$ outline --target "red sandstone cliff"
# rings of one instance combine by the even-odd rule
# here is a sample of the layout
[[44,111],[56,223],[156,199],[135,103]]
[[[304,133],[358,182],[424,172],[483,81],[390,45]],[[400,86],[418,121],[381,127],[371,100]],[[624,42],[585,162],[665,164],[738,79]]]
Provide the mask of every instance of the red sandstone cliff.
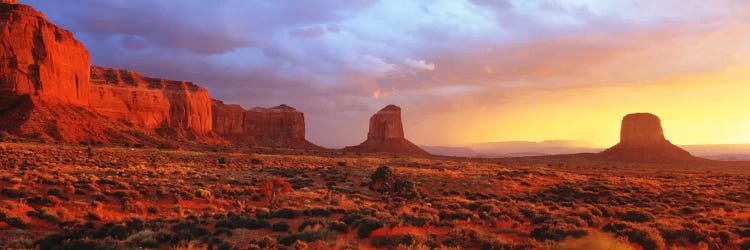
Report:
[[125,121],[139,127],[168,136],[190,137],[209,135],[212,130],[212,116],[211,101],[208,91],[189,82],[175,81],[144,77],[133,71],[93,66],[91,70],[91,88],[89,104],[93,110],[113,119]]
[[699,161],[704,159],[693,156],[688,152],[674,145],[665,138],[660,119],[655,115],[648,113],[635,113],[626,115],[622,120],[620,142],[616,145],[600,153],[599,156],[607,160],[662,163]]
[[238,145],[307,149],[322,149],[322,148],[309,142],[305,138],[305,127],[304,114],[289,106],[283,105],[271,108],[255,108],[248,110],[244,110],[240,105],[227,105],[220,101],[214,99],[213,104],[213,120],[216,133]]
[[[208,91],[189,83],[141,77],[135,73],[95,67],[92,73],[89,55],[84,46],[74,38],[72,33],[62,29],[47,21],[43,14],[26,5],[17,4],[13,1],[3,0],[0,4],[0,92],[0,133],[5,137],[20,137],[63,142],[135,143],[164,145],[179,139],[186,139],[204,142],[222,142],[217,136],[212,136],[211,106]],[[96,79],[89,79],[92,74]]]
[[26,5],[16,4],[12,1],[5,1],[0,2],[0,100],[0,106],[6,106],[13,102],[15,98],[26,95],[46,101],[84,105],[88,104],[89,84],[89,74],[90,56],[84,45],[75,39],[71,32],[60,28],[46,20],[45,15]]
[[388,105],[371,117],[370,122],[367,140],[359,145],[345,148],[344,150],[352,152],[373,153],[383,152],[392,153],[421,154],[426,155],[428,153],[411,142],[405,139],[401,117],[401,108],[394,105]]

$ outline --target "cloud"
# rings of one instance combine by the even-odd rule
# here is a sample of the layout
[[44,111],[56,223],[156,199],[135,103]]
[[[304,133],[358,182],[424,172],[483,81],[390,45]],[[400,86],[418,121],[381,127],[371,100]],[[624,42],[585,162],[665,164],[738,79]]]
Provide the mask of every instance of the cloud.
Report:
[[405,62],[406,65],[413,68],[421,70],[425,70],[430,71],[435,70],[435,64],[433,63],[427,63],[427,62],[423,60],[419,60],[407,59]]
[[314,26],[316,27],[312,27],[299,30],[293,32],[294,36],[307,37],[317,37],[323,35],[325,32],[323,28],[319,26]]
[[392,89],[382,90],[379,89],[372,93],[372,97],[375,99],[382,99],[389,96],[397,91],[395,88],[390,88]]
[[[350,135],[340,138],[329,132],[356,128],[366,130],[366,117],[388,102],[398,103],[419,119],[469,109],[478,110],[507,105],[513,97],[527,92],[563,89],[590,89],[598,86],[648,84],[658,79],[746,63],[748,56],[748,2],[732,0],[704,1],[666,0],[662,1],[630,0],[599,1],[591,0],[444,0],[422,1],[380,0],[320,0],[311,5],[292,0],[235,0],[213,1],[191,0],[102,0],[66,1],[20,0],[46,13],[53,22],[64,28],[72,30],[91,52],[94,64],[138,70],[147,75],[195,82],[208,88],[213,97],[250,107],[289,103],[308,114],[311,140],[326,145],[356,144],[360,138]],[[329,119],[337,123],[325,125]]]

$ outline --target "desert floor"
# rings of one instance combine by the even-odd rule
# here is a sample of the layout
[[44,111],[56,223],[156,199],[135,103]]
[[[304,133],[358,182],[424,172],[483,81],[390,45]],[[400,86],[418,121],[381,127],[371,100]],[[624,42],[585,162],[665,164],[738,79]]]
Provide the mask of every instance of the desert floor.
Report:
[[[172,151],[155,149],[21,143],[0,143],[0,247],[55,249],[118,249],[139,247],[165,249],[250,249],[269,248],[318,249],[586,249],[607,247],[613,249],[750,249],[750,164],[714,164],[698,166],[619,163],[590,160],[586,155],[500,159],[473,159],[345,154],[341,152],[281,151],[270,149],[239,153]],[[374,175],[379,166],[388,166],[386,175]]]

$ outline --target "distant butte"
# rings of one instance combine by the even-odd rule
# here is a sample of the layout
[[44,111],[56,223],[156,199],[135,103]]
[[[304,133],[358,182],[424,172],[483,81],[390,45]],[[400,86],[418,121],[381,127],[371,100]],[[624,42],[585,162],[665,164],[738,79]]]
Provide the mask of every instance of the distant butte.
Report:
[[394,105],[388,105],[375,114],[370,119],[369,131],[366,141],[356,146],[346,147],[345,151],[365,153],[398,153],[411,154],[428,155],[428,153],[405,138],[404,133],[401,116],[401,108]]
[[270,108],[260,108],[258,107],[247,110],[238,105],[228,105],[218,100],[213,100],[212,103],[214,129],[216,133],[238,145],[261,147],[275,147],[305,149],[323,149],[305,139],[305,122],[303,113],[290,106],[284,104]]
[[704,160],[693,156],[688,152],[674,145],[665,138],[659,117],[649,113],[636,113],[626,115],[622,120],[620,136],[620,142],[614,146],[600,153],[599,156],[607,160],[659,163],[669,163],[690,162]]

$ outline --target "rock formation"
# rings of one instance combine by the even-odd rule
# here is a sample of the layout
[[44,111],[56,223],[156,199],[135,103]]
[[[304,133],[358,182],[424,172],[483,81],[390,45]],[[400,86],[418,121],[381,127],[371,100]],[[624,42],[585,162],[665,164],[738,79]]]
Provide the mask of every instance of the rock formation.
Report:
[[609,160],[662,163],[695,161],[701,159],[691,155],[690,153],[674,145],[665,138],[660,119],[655,115],[647,113],[636,113],[626,115],[622,121],[620,137],[620,142],[616,145],[600,153],[599,156]]
[[26,5],[17,4],[13,1],[3,0],[0,4],[0,101],[0,134],[4,137],[22,137],[47,141],[70,142],[131,143],[164,145],[177,139],[195,140],[203,142],[222,142],[219,138],[212,135],[212,120],[210,98],[207,91],[190,83],[142,77],[134,72],[94,67],[92,72],[89,54],[83,44],[76,40],[71,32],[62,29],[47,21],[45,15]]
[[212,104],[214,112],[213,119],[215,126],[215,132],[221,136],[239,145],[244,145],[268,147],[294,148],[301,149],[321,149],[321,147],[314,145],[305,139],[305,127],[304,114],[289,106],[283,104],[279,106],[271,108],[255,108],[248,110],[244,110],[240,105],[227,105],[220,101],[214,100]]
[[405,139],[401,117],[401,108],[394,105],[388,105],[370,118],[369,130],[367,139],[359,145],[345,148],[344,150],[352,152],[373,153],[383,152],[392,153],[421,154],[429,154],[411,142]]
[[3,0],[0,4],[0,100],[0,108],[14,102],[16,98],[27,95],[48,102],[84,105],[88,104],[90,56],[84,45],[75,39],[71,32],[60,28],[46,20],[45,15],[26,5],[16,4],[16,1]]
[[191,138],[207,135],[212,131],[212,120],[211,99],[207,90],[192,83],[144,77],[133,71],[93,66],[91,70],[90,107],[95,111],[113,119],[125,121],[139,127],[165,135]]
[[38,140],[50,142],[54,141],[59,142],[77,143],[81,142],[103,144],[128,144],[132,145],[137,144],[156,146],[172,146],[176,145],[172,140],[152,135],[143,129],[111,119],[94,111],[87,107],[78,105],[65,105],[36,98],[27,95],[15,99],[10,108],[0,111],[0,138],[18,138]]

